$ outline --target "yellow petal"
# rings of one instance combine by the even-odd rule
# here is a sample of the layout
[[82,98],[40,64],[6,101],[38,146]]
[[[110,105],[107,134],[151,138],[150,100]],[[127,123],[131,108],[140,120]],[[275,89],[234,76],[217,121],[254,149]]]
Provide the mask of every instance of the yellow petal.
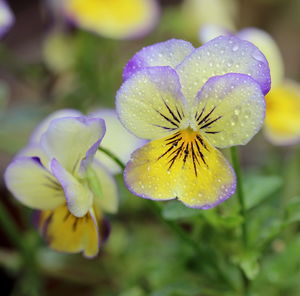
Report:
[[265,132],[270,141],[275,144],[280,145],[286,145],[295,143],[300,141],[300,86],[298,83],[290,81],[286,81],[276,88],[272,88],[270,92],[266,97],[267,108],[265,126]]
[[52,211],[44,211],[40,212],[39,223],[39,228],[51,248],[61,252],[74,253],[83,252],[85,256],[90,257],[97,255],[99,248],[99,239],[97,222],[93,210],[87,213],[85,217],[79,218],[73,216],[65,205],[63,205]]
[[76,23],[83,28],[111,38],[123,38],[134,37],[151,29],[156,20],[157,14],[158,12],[156,2],[152,0],[73,0],[67,0],[65,3],[65,10],[69,17]]
[[231,168],[221,153],[209,144],[207,140],[197,132],[187,129],[178,132],[170,136],[150,142],[132,154],[132,158],[125,170],[125,181],[129,189],[135,194],[142,197],[157,200],[168,200],[177,198],[190,207],[206,209],[212,207],[230,197],[235,192],[235,176]]

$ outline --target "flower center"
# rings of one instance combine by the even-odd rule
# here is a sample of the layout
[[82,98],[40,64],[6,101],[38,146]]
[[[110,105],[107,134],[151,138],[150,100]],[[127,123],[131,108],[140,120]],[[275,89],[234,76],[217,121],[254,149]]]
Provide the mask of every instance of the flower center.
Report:
[[167,138],[165,140],[166,151],[159,156],[157,160],[167,159],[168,169],[170,171],[175,164],[181,164],[183,168],[187,163],[192,163],[194,170],[195,176],[197,176],[199,167],[204,164],[207,168],[207,165],[203,151],[209,151],[208,146],[205,141],[198,132],[189,127],[189,128],[179,131]]

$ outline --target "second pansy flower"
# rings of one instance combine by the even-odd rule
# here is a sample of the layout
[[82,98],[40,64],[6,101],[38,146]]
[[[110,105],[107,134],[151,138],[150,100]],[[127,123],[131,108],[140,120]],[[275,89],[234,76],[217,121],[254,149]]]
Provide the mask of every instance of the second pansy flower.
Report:
[[131,59],[125,68],[124,75],[125,81],[118,92],[116,101],[118,114],[125,127],[139,137],[152,140],[141,148],[135,151],[125,170],[125,181],[129,189],[138,196],[156,200],[168,200],[177,198],[189,207],[207,209],[225,200],[234,193],[236,180],[234,172],[222,154],[216,149],[245,144],[256,134],[263,124],[265,112],[264,95],[270,90],[270,71],[264,55],[252,44],[234,37],[219,37],[196,49],[189,43],[182,40],[171,40],[144,48]]

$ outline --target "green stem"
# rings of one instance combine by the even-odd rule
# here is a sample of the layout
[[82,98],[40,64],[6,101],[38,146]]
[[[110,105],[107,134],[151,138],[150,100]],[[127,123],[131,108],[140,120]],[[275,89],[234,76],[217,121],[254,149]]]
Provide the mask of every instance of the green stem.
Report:
[[7,209],[4,207],[2,203],[0,203],[0,223],[7,236],[14,245],[21,250],[23,249],[22,238],[22,237],[16,225],[11,217],[8,213]]
[[[245,204],[245,200],[243,188],[242,177],[241,168],[238,153],[238,151],[236,147],[231,147],[230,151],[231,153],[232,164],[236,174],[237,182],[237,194],[240,206],[240,213],[243,218],[242,229],[242,240],[244,248],[247,249],[248,245],[248,237],[247,216]],[[240,268],[240,270],[243,282],[244,290],[244,295],[247,296],[249,295],[249,287],[250,283],[243,269]]]
[[100,151],[101,151],[109,157],[123,170],[125,169],[125,165],[117,156],[107,149],[103,147],[100,146],[98,149]]
[[248,244],[248,234],[247,219],[247,215],[246,211],[244,194],[242,180],[242,176],[240,163],[238,155],[238,152],[236,147],[231,147],[230,152],[231,150],[231,154],[232,164],[236,174],[237,182],[237,194],[240,206],[240,213],[243,218],[242,229],[242,236],[244,247],[247,248]]

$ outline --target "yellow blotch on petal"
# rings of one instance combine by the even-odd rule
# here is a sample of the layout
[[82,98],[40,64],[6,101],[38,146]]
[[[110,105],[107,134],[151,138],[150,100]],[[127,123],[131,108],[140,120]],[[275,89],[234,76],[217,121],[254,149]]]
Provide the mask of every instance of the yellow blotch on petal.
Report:
[[150,25],[154,20],[157,8],[153,0],[66,0],[65,9],[68,15],[81,27],[111,38],[127,38],[137,34]]
[[41,211],[39,219],[39,228],[51,248],[58,251],[70,253],[77,253],[83,251],[84,255],[88,257],[92,257],[97,255],[99,248],[99,238],[97,220],[100,221],[101,215],[97,211],[97,218],[93,210],[87,213],[84,217],[80,218],[73,216],[65,205],[63,205],[52,211]]
[[292,144],[300,140],[300,85],[294,82],[288,81],[275,88],[272,88],[270,92],[266,97],[267,109],[266,115],[265,130],[266,134],[272,143],[281,145]]
[[204,209],[209,208],[224,200],[233,194],[235,190],[235,176],[231,168],[221,153],[216,149],[203,137],[197,132],[190,129],[186,129],[164,138],[152,141],[136,151],[133,155],[125,170],[125,180],[131,191],[136,194],[142,197],[158,200],[165,200],[177,198],[190,207],[202,208]]

